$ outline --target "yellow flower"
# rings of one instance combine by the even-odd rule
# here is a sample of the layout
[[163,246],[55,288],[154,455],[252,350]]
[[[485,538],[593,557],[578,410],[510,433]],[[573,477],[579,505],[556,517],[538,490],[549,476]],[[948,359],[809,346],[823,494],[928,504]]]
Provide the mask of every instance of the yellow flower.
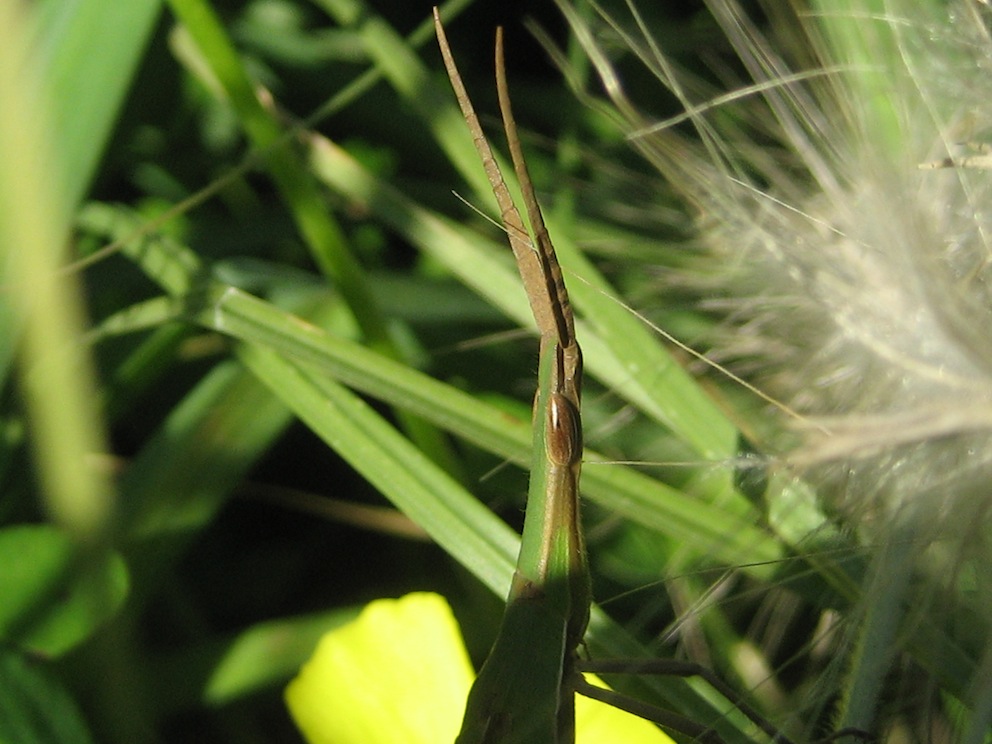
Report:
[[[369,604],[355,621],[325,634],[313,655],[286,689],[286,701],[296,723],[310,744],[437,744],[455,741],[474,674],[456,621],[445,599],[437,594],[415,593],[396,600],[378,600]],[[611,707],[579,696],[576,703],[577,744],[621,741],[633,744],[671,744],[671,740],[651,724]]]

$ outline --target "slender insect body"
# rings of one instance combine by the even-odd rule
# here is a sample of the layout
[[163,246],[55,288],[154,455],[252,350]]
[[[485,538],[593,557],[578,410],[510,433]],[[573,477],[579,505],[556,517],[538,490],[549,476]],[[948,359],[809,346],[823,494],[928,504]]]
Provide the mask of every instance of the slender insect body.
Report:
[[[514,166],[521,187],[533,236],[527,234],[455,66],[435,7],[435,25],[442,56],[457,98],[493,190],[541,338],[538,392],[534,399],[532,465],[523,537],[509,596],[497,638],[470,692],[458,744],[575,744],[574,698],[576,691],[604,701],[604,691],[589,688],[582,677],[578,652],[591,616],[591,584],[580,517],[579,480],[583,454],[582,421],[580,411],[583,363],[563,274],[547,231],[527,171],[511,111],[504,69],[501,32],[497,31],[496,53],[497,85],[501,112]],[[618,701],[619,695],[607,702],[652,721],[710,742],[721,738],[707,727],[626,698],[626,704]],[[761,726],[763,719],[741,706],[742,713]],[[775,732],[771,738],[787,741]]]
[[[496,53],[497,87],[506,135],[534,236],[528,235],[485,138],[453,62],[435,9],[437,35],[451,82],[492,186],[541,337],[539,387],[534,404],[534,451],[523,539],[513,584],[497,640],[470,694],[459,742],[492,741],[490,724],[500,722],[500,742],[569,744],[575,740],[574,700],[576,655],[588,623],[591,598],[590,583],[579,514],[579,482],[583,445],[580,405],[583,361],[574,333],[574,321],[561,270],[530,181],[514,123],[507,90],[501,32],[497,31]],[[527,694],[513,693],[508,687],[530,686]],[[533,682],[537,671],[544,682],[538,691]]]

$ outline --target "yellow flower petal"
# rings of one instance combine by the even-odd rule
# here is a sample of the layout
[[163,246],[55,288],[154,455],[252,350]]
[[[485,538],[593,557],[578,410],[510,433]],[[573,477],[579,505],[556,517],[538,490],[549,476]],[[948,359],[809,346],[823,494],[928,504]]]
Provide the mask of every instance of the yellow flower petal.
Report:
[[[414,593],[397,600],[378,600],[369,604],[355,621],[325,634],[312,657],[286,689],[286,700],[293,717],[309,744],[446,744],[456,739],[474,673],[463,644],[457,623],[445,599],[437,594]],[[672,740],[649,722],[600,702],[576,696],[577,744],[600,744],[618,742],[633,744],[672,744]],[[595,676],[587,675],[590,682],[604,686]]]
[[[674,744],[673,740],[653,724],[645,720],[607,704],[576,694],[576,744],[604,744],[612,742],[623,742],[627,744]],[[585,674],[588,683],[601,687],[609,687],[594,675]]]
[[298,726],[310,744],[435,744],[454,741],[460,726],[465,702],[474,674],[453,615],[445,599],[436,594],[414,593],[397,600],[378,600],[370,603],[356,620],[323,636],[315,652],[286,690],[287,705]]

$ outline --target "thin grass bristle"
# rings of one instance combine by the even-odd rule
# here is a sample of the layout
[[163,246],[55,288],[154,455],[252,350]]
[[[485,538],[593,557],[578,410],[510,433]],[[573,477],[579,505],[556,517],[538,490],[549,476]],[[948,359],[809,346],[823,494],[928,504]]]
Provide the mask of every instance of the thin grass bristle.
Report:
[[[892,732],[901,726],[946,723],[949,709],[938,694],[927,699],[925,715],[893,699],[903,679],[926,678],[970,713],[955,720],[959,740],[978,741],[988,722],[987,632],[992,618],[980,576],[989,562],[989,477],[992,473],[992,295],[990,283],[992,181],[985,152],[992,127],[992,49],[989,8],[973,0],[947,3],[815,1],[801,12],[771,3],[762,28],[733,0],[711,0],[707,4],[737,56],[736,68],[744,71],[728,92],[682,70],[668,57],[633,2],[592,28],[566,9],[618,115],[626,121],[631,142],[685,198],[696,216],[696,262],[672,272],[668,284],[694,285],[701,303],[723,319],[711,340],[714,358],[748,372],[748,379],[804,416],[798,447],[788,424],[767,444],[818,488],[820,501],[875,549],[838,663],[836,724]],[[629,101],[615,64],[634,55],[682,105],[684,113],[656,121]],[[955,628],[965,616],[970,618],[967,634]],[[714,77],[730,78],[727,67],[714,70]]]

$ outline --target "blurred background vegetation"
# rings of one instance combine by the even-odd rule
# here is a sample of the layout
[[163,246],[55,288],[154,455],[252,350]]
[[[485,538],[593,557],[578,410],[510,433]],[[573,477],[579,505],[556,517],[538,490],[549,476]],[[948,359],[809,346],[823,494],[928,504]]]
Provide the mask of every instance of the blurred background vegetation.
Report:
[[[476,661],[484,657],[498,621],[513,539],[452,506],[476,540],[490,540],[505,562],[485,570],[487,552],[443,544],[444,518],[394,509],[420,482],[411,464],[387,485],[373,480],[391,469],[340,410],[324,409],[323,378],[336,378],[368,397],[371,418],[394,433],[369,436],[388,451],[400,431],[454,486],[519,530],[526,483],[526,431],[537,351],[520,297],[486,297],[513,277],[497,231],[482,217],[491,204],[442,73],[425,3],[351,0],[141,1],[40,1],[6,25],[9,79],[0,108],[24,113],[0,134],[27,130],[19,161],[5,158],[2,213],[6,287],[5,328],[0,553],[11,610],[0,614],[2,647],[0,729],[8,741],[292,741],[299,738],[284,708],[281,691],[323,632],[351,618],[367,600],[427,589],[450,598]],[[597,600],[643,653],[689,656],[719,670],[748,696],[798,738],[829,733],[838,684],[823,677],[832,653],[812,644],[823,622],[859,601],[861,554],[854,540],[808,502],[804,485],[770,484],[767,471],[733,467],[754,445],[738,432],[740,391],[713,372],[702,385],[674,376],[662,338],[634,339],[610,319],[619,296],[688,343],[705,337],[713,322],[688,290],[657,291],[663,267],[683,267],[695,214],[630,147],[618,119],[579,100],[547,53],[552,44],[578,87],[598,90],[568,25],[554,3],[460,1],[444,7],[449,36],[469,91],[494,132],[493,28],[506,26],[513,101],[538,191],[553,220],[616,288],[577,302],[598,340],[587,347],[595,378],[585,396],[588,445],[610,460],[659,463],[612,487],[614,466],[589,466],[587,520]],[[743,77],[729,44],[701,3],[661,2],[639,9],[669,59],[716,87]],[[607,33],[628,96],[659,120],[679,112],[677,101]],[[434,405],[421,378],[369,382],[388,361],[436,379],[475,402]],[[728,707],[684,684],[664,703],[716,721]],[[493,428],[472,439],[475,404],[506,418],[507,441]],[[379,357],[346,347],[338,355],[293,315]],[[752,728],[731,716],[717,724],[727,740],[750,741]],[[608,630],[593,627],[592,647],[631,651]],[[793,505],[769,516],[769,488]],[[968,680],[967,651],[955,646],[954,664]],[[40,318],[35,302],[59,308],[54,318]],[[315,132],[342,148],[327,155]],[[591,281],[568,252],[565,266]]]

